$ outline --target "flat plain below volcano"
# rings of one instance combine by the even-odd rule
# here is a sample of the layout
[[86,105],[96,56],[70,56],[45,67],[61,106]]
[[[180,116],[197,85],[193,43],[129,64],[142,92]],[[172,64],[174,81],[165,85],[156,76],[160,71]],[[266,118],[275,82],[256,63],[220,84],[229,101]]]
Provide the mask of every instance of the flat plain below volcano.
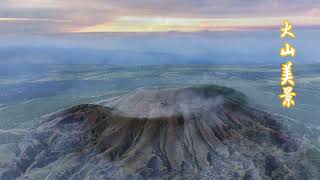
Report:
[[16,154],[16,158],[1,163],[0,179],[13,179],[17,178],[32,179],[247,179],[317,179],[320,175],[320,163],[310,158],[310,153],[316,156],[320,154],[318,149],[312,146],[309,140],[289,133],[287,128],[292,126],[287,120],[251,107],[243,94],[232,89],[214,85],[155,90],[139,90],[119,98],[104,101],[99,104],[83,104],[55,113],[43,120],[43,124],[31,130],[24,140],[13,146]]

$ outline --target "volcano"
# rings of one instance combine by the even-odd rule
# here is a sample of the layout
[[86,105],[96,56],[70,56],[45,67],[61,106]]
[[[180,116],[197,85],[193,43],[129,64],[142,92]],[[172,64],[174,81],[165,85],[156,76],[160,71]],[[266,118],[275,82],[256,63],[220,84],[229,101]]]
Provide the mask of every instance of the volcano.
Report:
[[4,165],[7,169],[0,174],[3,179],[14,179],[18,177],[34,179],[168,179],[311,179],[319,178],[319,166],[306,157],[305,143],[301,137],[294,136],[289,133],[283,120],[269,113],[257,109],[249,105],[245,96],[241,93],[229,88],[212,85],[206,86],[187,87],[157,90],[139,90],[119,98],[96,104],[89,104],[79,105],[63,111],[55,113],[46,119],[42,125],[32,130],[23,141],[17,144],[17,159]]

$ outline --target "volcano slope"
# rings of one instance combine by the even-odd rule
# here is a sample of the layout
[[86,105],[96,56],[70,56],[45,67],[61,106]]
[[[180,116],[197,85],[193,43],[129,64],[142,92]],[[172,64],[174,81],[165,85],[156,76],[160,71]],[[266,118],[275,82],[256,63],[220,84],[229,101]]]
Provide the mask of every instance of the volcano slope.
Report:
[[[17,144],[16,150],[17,158],[11,161],[1,163],[2,169],[0,179],[13,179],[20,177],[27,179],[152,179],[295,179],[318,179],[319,175],[319,163],[312,161],[306,154],[308,141],[301,138],[290,135],[283,120],[277,118],[268,113],[249,107],[243,94],[228,88],[210,85],[212,86],[189,87],[177,89],[153,90],[141,90],[117,99],[100,105],[80,105],[52,115],[40,126],[30,131],[23,141]],[[312,152],[319,154],[315,147]]]

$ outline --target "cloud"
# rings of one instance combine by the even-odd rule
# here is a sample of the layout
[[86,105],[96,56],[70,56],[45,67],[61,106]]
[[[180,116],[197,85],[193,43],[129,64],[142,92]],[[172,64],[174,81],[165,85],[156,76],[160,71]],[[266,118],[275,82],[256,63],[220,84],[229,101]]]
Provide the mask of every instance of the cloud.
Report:
[[66,20],[52,19],[40,19],[24,18],[0,18],[0,22],[11,22],[26,21],[41,21],[56,22],[73,22],[71,21]]
[[311,10],[306,12],[306,15],[314,17],[320,17],[320,8],[312,8]]
[[302,0],[227,0],[115,0],[91,0],[89,1],[79,0],[4,0],[0,2],[0,18],[42,19],[51,20],[62,20],[67,22],[61,22],[51,21],[51,23],[38,22],[34,23],[25,22],[21,23],[11,22],[6,21],[6,28],[0,30],[2,33],[20,31],[26,26],[35,26],[29,28],[30,32],[44,33],[48,32],[58,32],[73,31],[80,28],[94,26],[108,23],[125,16],[148,17],[189,18],[230,18],[275,17],[300,16],[314,14],[318,14],[317,11],[320,7],[318,0],[310,0],[306,1]]

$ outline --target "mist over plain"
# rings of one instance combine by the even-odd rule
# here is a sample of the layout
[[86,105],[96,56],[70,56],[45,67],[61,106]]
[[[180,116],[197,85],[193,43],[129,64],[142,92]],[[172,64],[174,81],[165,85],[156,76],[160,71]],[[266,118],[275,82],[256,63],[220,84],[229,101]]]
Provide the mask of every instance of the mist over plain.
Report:
[[293,40],[284,40],[279,37],[279,31],[275,30],[244,31],[208,32],[182,33],[178,32],[133,34],[117,33],[75,34],[37,35],[30,36],[18,35],[4,35],[0,36],[0,58],[1,70],[8,71],[32,70],[30,66],[34,67],[53,64],[59,64],[66,65],[71,64],[116,65],[152,65],[175,64],[266,64],[279,64],[283,62],[279,56],[279,51],[285,42],[291,43],[297,50],[296,63],[300,64],[309,63],[318,63],[320,58],[314,43],[317,38],[319,39],[319,30],[303,29],[305,30],[296,30],[297,38]]

